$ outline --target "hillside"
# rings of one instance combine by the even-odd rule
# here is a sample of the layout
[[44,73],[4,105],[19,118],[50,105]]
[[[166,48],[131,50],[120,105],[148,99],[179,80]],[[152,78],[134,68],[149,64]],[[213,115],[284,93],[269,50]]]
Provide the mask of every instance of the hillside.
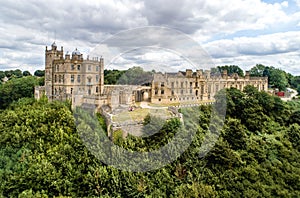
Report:
[[[300,195],[300,162],[299,158],[300,146],[300,101],[286,103],[275,97],[259,92],[254,87],[247,87],[244,92],[234,89],[227,89],[227,110],[225,124],[213,149],[205,157],[199,157],[199,150],[204,136],[209,130],[210,105],[181,110],[184,115],[196,118],[193,123],[184,123],[185,127],[195,130],[196,134],[190,146],[177,160],[162,168],[148,172],[131,172],[118,170],[99,161],[85,146],[77,131],[73,114],[68,103],[50,103],[44,98],[39,101],[31,99],[22,99],[11,104],[10,107],[0,112],[0,194],[4,197],[47,197],[60,196],[83,197],[99,196],[106,197],[270,197],[296,197]],[[160,132],[150,137],[140,138],[130,136],[125,140],[116,133],[113,139],[114,143],[130,151],[139,151],[156,150],[170,141],[182,126],[177,119],[163,123]]]

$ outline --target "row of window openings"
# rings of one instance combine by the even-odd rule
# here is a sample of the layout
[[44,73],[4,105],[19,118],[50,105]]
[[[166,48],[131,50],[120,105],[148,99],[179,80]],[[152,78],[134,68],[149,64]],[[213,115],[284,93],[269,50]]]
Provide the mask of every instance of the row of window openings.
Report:
[[[75,70],[76,67],[78,71],[81,70],[81,65],[77,65],[77,68],[76,66],[72,64],[71,66],[71,70]],[[88,65],[88,71],[91,71],[92,70],[92,66],[90,65]],[[56,66],[56,71],[59,71],[60,68],[59,67],[61,66],[57,65]],[[96,66],[96,71],[99,71],[99,66]]]
[[[71,75],[71,83],[74,83],[75,79],[75,75]],[[81,75],[77,75],[77,82],[80,83],[81,81]],[[90,83],[92,82],[92,77],[87,77],[87,82]],[[96,75],[96,82],[99,82],[99,77],[100,76]]]
[[[175,83],[173,82],[171,82],[171,88],[174,88],[175,86],[174,87]],[[181,88],[184,88],[184,82],[181,82]],[[198,82],[195,82],[195,87],[198,87]],[[190,82],[190,88],[194,85],[192,84],[194,83]],[[161,85],[161,87],[164,87],[164,82],[162,82]],[[186,80],[185,85],[186,88],[188,84],[188,83]],[[246,82],[246,84],[252,84],[250,82]],[[218,85],[216,85],[216,90],[218,90]],[[176,82],[176,86],[178,87],[178,82]],[[224,83],[224,88],[226,86]],[[235,84],[233,81],[232,84]],[[203,86],[202,84],[201,86]]]
[[[161,95],[164,95],[165,91],[164,93],[164,89],[159,90],[161,91]],[[158,89],[155,90],[155,95],[158,95]],[[184,94],[184,90],[181,90],[180,94],[181,93],[182,96]],[[172,95],[175,95],[175,93],[173,89],[171,92]],[[190,88],[189,93],[192,94],[193,92],[192,88],[191,90]],[[198,90],[195,91],[196,95],[197,97],[198,95]],[[203,88],[201,92],[203,94],[204,93]],[[188,93],[187,90],[186,93]]]
[[[59,88],[60,89],[55,89],[54,91],[54,95],[58,95],[63,93],[63,90]],[[99,87],[97,85],[96,89],[96,93],[100,92],[99,91]],[[91,89],[88,89],[88,94],[91,95]],[[71,94],[73,94],[73,88],[71,88],[70,91]],[[83,91],[85,90],[84,88]]]
[[[88,71],[91,71],[92,70],[92,66],[90,65],[88,65]],[[75,65],[71,65],[71,70],[75,70]],[[81,65],[77,65],[77,70],[80,70],[81,69]],[[96,71],[99,71],[99,66],[96,66]]]
[[[171,82],[171,87],[174,88],[175,83],[173,82]],[[181,82],[181,88],[185,87],[184,86],[184,82]],[[194,85],[193,84],[191,81],[190,84],[189,82],[190,88]],[[198,87],[198,82],[195,82],[195,87]],[[186,88],[188,84],[188,83],[186,80],[185,85]],[[176,86],[178,87],[178,82],[176,82]],[[162,83],[161,86],[164,87],[164,83]]]
[[[203,96],[201,96],[199,97],[192,97],[191,100],[199,100],[200,97],[200,100],[204,99],[203,98]],[[179,98],[178,97],[179,101],[184,100],[190,100],[190,98],[188,97],[186,98]],[[172,101],[176,101],[178,99],[176,98],[171,98],[168,100]],[[161,101],[161,98],[157,99],[160,101]],[[208,100],[210,97],[211,96],[208,96]]]

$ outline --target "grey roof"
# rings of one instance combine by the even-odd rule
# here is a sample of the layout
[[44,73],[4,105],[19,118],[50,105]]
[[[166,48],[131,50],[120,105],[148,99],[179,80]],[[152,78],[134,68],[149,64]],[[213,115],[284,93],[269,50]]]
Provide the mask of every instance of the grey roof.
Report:
[[80,51],[78,51],[77,47],[72,53],[72,55],[81,55]]
[[54,42],[56,41],[54,41],[51,46],[53,47],[57,47],[56,43]]

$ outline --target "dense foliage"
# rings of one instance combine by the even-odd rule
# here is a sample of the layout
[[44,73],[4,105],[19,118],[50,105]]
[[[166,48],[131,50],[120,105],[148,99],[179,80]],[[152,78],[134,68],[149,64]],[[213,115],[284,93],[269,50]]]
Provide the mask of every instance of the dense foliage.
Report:
[[150,84],[152,79],[152,75],[154,71],[151,72],[145,71],[140,67],[133,67],[126,70],[115,70],[117,69],[109,70],[104,70],[104,83],[107,84],[113,84],[111,85],[117,84],[136,85],[148,85]]
[[251,76],[264,77],[268,77],[268,82],[270,87],[277,88],[280,90],[281,90],[285,91],[287,86],[290,85],[291,85],[291,83],[293,76],[278,68],[276,68],[272,66],[265,66],[261,64],[257,64],[257,65],[252,68],[251,67],[250,74]]
[[[249,197],[298,197],[300,193],[300,162],[299,158],[300,146],[300,115],[299,110],[300,102],[295,101],[288,103],[283,103],[280,99],[258,91],[252,87],[247,87],[244,92],[232,88],[227,90],[227,113],[225,123],[217,142],[211,151],[205,157],[199,157],[199,149],[205,135],[210,130],[209,123],[211,112],[211,106],[203,106],[191,108],[185,108],[180,111],[185,115],[196,118],[193,123],[184,121],[184,127],[195,130],[196,134],[190,147],[174,162],[158,170],[143,173],[125,172],[103,164],[84,146],[76,130],[74,118],[69,104],[55,102],[49,104],[44,97],[39,102],[32,99],[22,99],[11,104],[10,107],[0,113],[0,197],[32,197],[36,196],[43,197],[63,196],[82,197],[100,196],[107,197]],[[150,150],[157,149],[169,142],[178,131],[181,124],[178,119],[172,119],[167,122],[155,121],[153,127],[159,126],[159,132],[152,137],[138,138],[133,136],[123,139],[118,131],[113,137],[113,142],[129,150]],[[152,120],[157,118],[147,117],[143,125],[147,124]],[[217,97],[218,104],[222,104],[222,97]],[[99,119],[103,125],[103,120]]]
[[152,76],[153,72],[145,71],[140,67],[131,67],[133,68],[129,68],[122,76],[121,75],[118,81],[118,84],[137,85],[149,85],[151,82],[153,78]]
[[117,84],[117,83],[119,79],[126,71],[124,70],[109,70],[105,69],[104,72],[104,84],[113,85]]
[[25,97],[29,98],[33,98],[34,94],[34,87],[38,85],[42,85],[44,82],[44,78],[39,78],[32,76],[25,76],[27,77],[17,78],[12,78],[4,84],[0,84],[0,109],[4,109],[8,107],[11,103]]
[[232,74],[236,73],[240,76],[244,76],[244,72],[243,71],[239,66],[233,65],[227,65],[223,66],[217,66],[217,68],[216,68],[219,73],[220,74],[224,73],[222,72],[226,70],[228,75],[232,75]]
[[37,70],[34,72],[34,76],[41,77],[45,76],[45,70]]

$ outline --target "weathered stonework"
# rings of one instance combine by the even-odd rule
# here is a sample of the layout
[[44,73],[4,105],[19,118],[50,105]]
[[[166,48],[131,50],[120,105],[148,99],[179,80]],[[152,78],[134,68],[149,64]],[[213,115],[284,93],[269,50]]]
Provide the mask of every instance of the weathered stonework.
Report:
[[95,57],[91,59],[83,59],[83,55],[76,49],[71,55],[67,53],[64,57],[63,46],[59,51],[54,41],[49,51],[46,46],[45,55],[45,87],[36,87],[35,94],[35,98],[40,98],[44,91],[49,100],[71,100],[73,107],[84,105],[95,105],[98,112],[102,105],[109,106],[112,110],[117,108],[121,105],[131,106],[138,102],[146,101],[152,103],[157,104],[178,106],[189,105],[213,102],[215,95],[220,89],[234,87],[242,91],[246,85],[252,85],[261,91],[267,91],[268,85],[268,81],[267,77],[251,77],[247,71],[245,77],[241,77],[236,74],[229,76],[226,71],[219,75],[213,74],[208,70],[198,70],[194,72],[188,68],[185,72],[180,71],[176,73],[154,73],[151,86],[129,85],[104,85],[104,59]]

